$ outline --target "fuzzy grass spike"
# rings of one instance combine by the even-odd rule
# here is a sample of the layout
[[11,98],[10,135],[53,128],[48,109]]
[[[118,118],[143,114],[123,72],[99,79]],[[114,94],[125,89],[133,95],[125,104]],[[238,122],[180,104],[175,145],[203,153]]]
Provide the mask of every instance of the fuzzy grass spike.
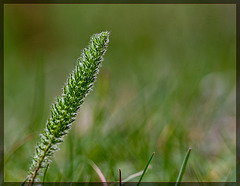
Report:
[[36,146],[35,154],[32,161],[27,179],[30,185],[36,180],[37,175],[41,174],[41,168],[46,168],[51,161],[50,159],[54,154],[55,151],[59,150],[59,144],[63,141],[63,137],[68,133],[73,121],[74,121],[82,103],[83,103],[85,98],[90,91],[92,87],[98,73],[100,65],[103,60],[103,56],[107,50],[109,39],[109,33],[108,31],[93,35],[90,40],[88,47],[84,49],[79,59],[77,60],[77,64],[74,71],[72,72],[65,85],[61,96],[56,98],[56,102],[52,106],[50,117],[47,121],[46,127],[40,136],[40,139]]

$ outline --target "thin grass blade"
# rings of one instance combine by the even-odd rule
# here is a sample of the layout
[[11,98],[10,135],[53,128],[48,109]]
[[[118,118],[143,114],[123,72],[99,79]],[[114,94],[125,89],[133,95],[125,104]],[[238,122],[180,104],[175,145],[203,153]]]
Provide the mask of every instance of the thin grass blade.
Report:
[[13,155],[24,145],[29,141],[33,139],[36,135],[37,134],[31,134],[29,135],[28,135],[22,139],[18,139],[14,146],[12,147],[8,153],[7,154],[5,159],[4,157],[4,164],[6,164],[12,156]]
[[103,186],[107,186],[106,180],[102,172],[99,168],[93,161],[89,161],[89,163],[98,175],[100,179],[103,184]]
[[27,177],[21,184],[20,186],[24,186],[27,180]]
[[[141,171],[140,171],[131,175],[130,176],[123,180],[122,181],[122,185],[123,185],[127,182],[131,181],[136,178],[142,175],[144,170],[143,170]],[[151,169],[151,165],[149,165],[147,170],[148,172],[148,169]]]
[[148,162],[139,180],[137,186],[139,186],[141,182],[143,177],[146,172],[151,161],[155,153],[154,151]]
[[180,170],[177,180],[175,186],[179,186],[180,183],[182,179],[183,175],[185,171],[186,166],[190,155],[191,149],[192,148],[189,148],[186,154]]
[[121,169],[119,167],[119,186],[121,186]]
[[125,182],[128,182],[132,180],[137,177],[141,176],[143,174],[143,170],[141,171],[140,171],[131,175],[122,181],[123,185]]
[[45,178],[49,165],[49,163],[48,163],[44,172],[43,181],[43,186],[44,184]]

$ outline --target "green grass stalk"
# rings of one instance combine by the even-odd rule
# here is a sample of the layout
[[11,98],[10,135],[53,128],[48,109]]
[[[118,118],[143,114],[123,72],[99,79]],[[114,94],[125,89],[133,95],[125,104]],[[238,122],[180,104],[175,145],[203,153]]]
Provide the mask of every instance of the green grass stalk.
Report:
[[41,174],[40,168],[46,168],[51,161],[51,157],[53,156],[55,151],[59,150],[59,144],[63,141],[63,137],[68,134],[68,132],[70,129],[73,121],[74,121],[82,103],[83,103],[85,98],[92,88],[94,83],[100,67],[103,60],[103,56],[107,50],[109,39],[109,32],[106,31],[99,34],[96,34],[91,37],[88,47],[84,49],[80,57],[77,62],[75,69],[67,80],[67,82],[64,87],[62,95],[56,99],[56,102],[52,106],[50,118],[48,120],[45,129],[40,136],[40,139],[36,146],[35,154],[32,161],[27,178],[28,178],[29,185],[32,185],[36,179],[37,175]]
[[155,153],[154,151],[150,158],[141,176],[137,184],[137,186],[139,186],[143,178],[144,174],[145,174],[152,159]]
[[192,148],[189,148],[186,154],[180,170],[177,180],[175,186],[179,186],[179,185],[181,181],[186,168],[187,163],[190,155],[191,149]]

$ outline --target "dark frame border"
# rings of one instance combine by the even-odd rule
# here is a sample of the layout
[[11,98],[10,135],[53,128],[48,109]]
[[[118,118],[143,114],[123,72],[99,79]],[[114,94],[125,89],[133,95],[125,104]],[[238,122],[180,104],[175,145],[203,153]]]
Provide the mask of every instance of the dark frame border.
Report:
[[[13,185],[20,184],[20,182],[4,182],[4,5],[7,4],[235,4],[236,6],[236,182],[203,182],[199,183],[195,182],[184,182],[180,184],[185,185],[197,185],[201,184],[206,185],[240,185],[240,125],[239,121],[240,113],[239,107],[240,103],[240,73],[239,75],[240,67],[239,63],[240,57],[240,50],[238,50],[240,45],[240,33],[239,29],[240,25],[240,1],[236,0],[173,0],[169,1],[165,0],[34,0],[3,0],[0,4],[0,36],[0,56],[3,58],[0,62],[0,185]],[[71,185],[77,185],[84,185],[87,183],[79,182],[68,182],[56,183],[53,182],[49,183],[44,183],[44,185]],[[144,182],[141,184],[146,185],[150,184],[153,185],[175,185],[175,182]],[[102,183],[96,182],[91,182],[86,185],[102,185]],[[125,185],[136,185],[136,183],[132,182]]]

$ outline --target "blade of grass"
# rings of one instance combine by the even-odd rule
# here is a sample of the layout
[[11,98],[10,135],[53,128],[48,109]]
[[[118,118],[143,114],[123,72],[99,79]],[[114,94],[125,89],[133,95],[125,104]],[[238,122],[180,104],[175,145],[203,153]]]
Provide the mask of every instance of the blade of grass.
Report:
[[58,176],[57,174],[57,178],[55,182],[61,182],[62,178],[62,171],[59,171]]
[[12,155],[16,153],[16,151],[17,151],[24,145],[29,141],[33,139],[35,136],[36,138],[36,134],[34,133],[29,135],[28,135],[22,139],[18,139],[14,146],[10,149],[6,156],[6,158],[4,158],[4,164],[6,164],[12,156]]
[[141,171],[140,171],[131,175],[122,181],[123,185],[125,182],[128,182],[132,180],[137,177],[141,176],[143,174],[143,170]]
[[119,167],[119,186],[121,186],[121,169]]
[[35,75],[36,73],[35,80],[35,85],[34,89],[31,113],[29,121],[30,121],[28,125],[29,125],[28,129],[32,129],[34,123],[36,126],[41,124],[43,119],[44,107],[45,102],[42,100],[45,100],[45,87],[46,89],[45,82],[45,76],[46,78],[45,71],[45,60],[43,56],[42,55],[38,57],[37,58],[36,63],[35,67],[36,65]]
[[190,155],[191,149],[192,148],[189,148],[186,154],[180,170],[177,180],[175,186],[178,186],[180,183],[182,179],[183,174],[184,174],[187,163]]
[[20,186],[24,186],[25,182],[26,184],[27,179],[27,177],[21,184]]
[[48,163],[46,168],[44,172],[43,181],[43,186],[44,186],[45,177],[49,166],[49,163]]
[[155,153],[154,151],[148,162],[139,180],[137,186],[139,186],[146,171]]
[[196,177],[197,181],[200,185],[201,186],[202,184],[200,183],[204,181],[203,180],[200,174],[197,170],[194,170],[197,168],[193,167],[195,168],[191,167],[191,169],[193,173],[194,176]]
[[[123,186],[125,183],[130,181],[137,177],[141,176],[143,174],[143,170],[141,171],[140,171],[131,175],[122,181]],[[147,170],[151,168],[151,165],[149,165]]]
[[103,174],[99,168],[93,161],[89,161],[89,163],[96,172],[98,175],[100,179],[103,184],[103,186],[107,186],[106,181],[106,180]]

